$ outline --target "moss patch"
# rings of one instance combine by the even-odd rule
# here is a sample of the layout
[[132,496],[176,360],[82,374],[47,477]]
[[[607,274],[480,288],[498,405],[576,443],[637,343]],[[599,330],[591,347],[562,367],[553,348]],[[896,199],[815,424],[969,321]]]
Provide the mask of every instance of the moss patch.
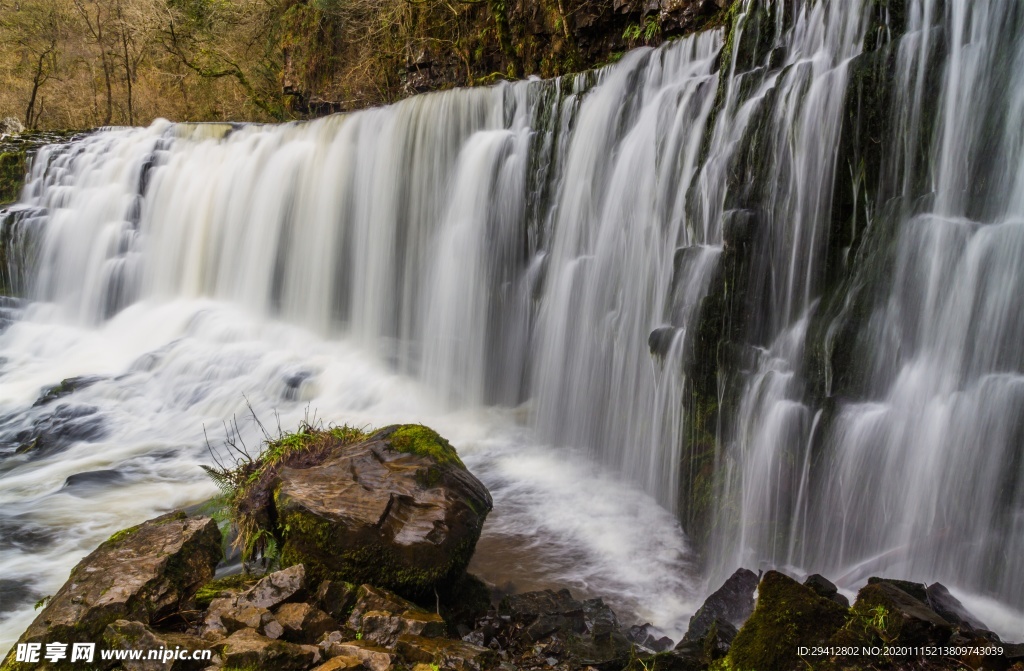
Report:
[[455,465],[465,467],[455,450],[448,441],[431,429],[422,425],[401,425],[394,429],[388,436],[391,444],[394,449],[401,452],[430,458],[440,465]]
[[848,611],[834,602],[819,596],[810,589],[781,573],[769,571],[763,578],[758,588],[759,597],[754,613],[738,633],[726,658],[725,668],[741,671],[788,671],[808,667],[797,655],[798,646],[824,645],[841,628],[846,624]]
[[245,590],[259,581],[260,577],[249,574],[240,573],[213,580],[205,584],[196,592],[195,599],[197,607],[204,609],[208,607],[213,600],[227,595],[233,591]]

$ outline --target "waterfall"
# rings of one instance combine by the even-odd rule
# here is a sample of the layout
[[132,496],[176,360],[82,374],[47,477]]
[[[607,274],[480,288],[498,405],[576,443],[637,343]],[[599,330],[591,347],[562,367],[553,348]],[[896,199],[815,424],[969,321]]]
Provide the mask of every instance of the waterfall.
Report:
[[[1021,66],[1024,62],[1024,13],[1019,3],[908,1],[905,34],[892,49],[892,104],[882,145],[882,177],[875,201],[866,203],[868,232],[862,256],[849,262],[848,290],[836,312],[821,305],[822,282],[816,291],[791,284],[777,288],[773,305],[796,307],[761,356],[756,372],[747,380],[739,414],[734,472],[722,494],[740,502],[733,533],[721,534],[718,548],[740,563],[766,562],[832,574],[852,586],[872,575],[885,572],[986,593],[1020,607],[1024,602],[1024,517],[1022,444],[1024,411],[1024,225],[1020,176],[1024,150]],[[819,319],[828,366],[825,399],[818,399],[806,389],[808,330]]]
[[[39,151],[20,203],[1,214],[14,282],[27,300],[0,339],[0,529],[21,540],[0,545],[0,566],[28,593],[46,594],[96,541],[145,512],[198,501],[211,490],[194,465],[206,459],[204,429],[252,408],[287,425],[310,407],[328,420],[375,424],[424,420],[448,435],[496,496],[483,541],[480,567],[537,587],[568,582],[670,629],[682,627],[704,591],[740,565],[826,573],[850,590],[879,571],[934,582],[1024,608],[1024,291],[1024,8],[998,0],[817,1],[741,0],[729,26],[627,54],[616,64],[580,75],[417,96],[389,107],[283,125],[155,123],[148,128],[106,129]],[[41,388],[72,376],[91,376],[59,402],[35,403]],[[0,625],[0,649],[31,617],[25,605]],[[677,518],[702,528],[703,573]],[[100,472],[86,497],[69,475]],[[43,431],[48,443],[26,452],[24,437]]]

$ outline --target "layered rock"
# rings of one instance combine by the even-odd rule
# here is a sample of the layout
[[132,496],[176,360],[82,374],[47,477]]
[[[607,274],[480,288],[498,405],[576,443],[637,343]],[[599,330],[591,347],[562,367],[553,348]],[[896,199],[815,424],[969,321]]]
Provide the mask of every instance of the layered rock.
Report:
[[450,444],[427,427],[408,425],[382,429],[363,442],[337,446],[322,463],[306,468],[284,468],[274,496],[284,564],[304,564],[315,578],[379,585],[413,598],[432,595],[436,588],[452,583],[464,573],[493,502],[485,487],[466,469]]
[[[189,518],[182,513],[172,513],[117,533],[84,559],[72,570],[70,579],[52,598],[44,609],[21,637],[19,643],[46,643],[58,641],[66,643],[99,641],[110,624],[120,620],[140,622],[149,625],[164,621],[184,608],[199,587],[213,577],[215,567],[222,556],[221,535],[215,522],[208,518]],[[16,663],[13,649],[2,666],[3,671],[10,671],[40,667]],[[73,668],[69,662],[60,662],[44,667],[52,669]]]

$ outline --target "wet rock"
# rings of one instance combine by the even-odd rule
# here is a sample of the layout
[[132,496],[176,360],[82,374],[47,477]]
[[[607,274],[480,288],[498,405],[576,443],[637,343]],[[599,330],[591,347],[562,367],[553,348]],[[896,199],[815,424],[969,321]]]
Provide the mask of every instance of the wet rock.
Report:
[[484,671],[497,667],[498,659],[494,651],[462,641],[404,635],[398,641],[398,652],[407,662],[416,663],[437,664],[441,669],[453,671]]
[[71,490],[73,494],[79,495],[86,493],[90,490],[102,489],[110,485],[121,483],[126,479],[123,473],[116,470],[107,469],[103,470],[90,471],[74,474],[66,478],[63,488],[65,490]]
[[13,611],[28,603],[34,602],[37,598],[36,593],[24,582],[19,580],[4,579],[0,579],[0,622],[4,619],[5,614]]
[[282,605],[275,611],[274,616],[277,622],[283,627],[285,640],[298,643],[316,643],[326,634],[337,628],[337,622],[326,613],[318,608],[306,603],[287,603]]
[[940,582],[928,586],[926,590],[926,603],[936,614],[951,624],[963,630],[988,632],[989,628],[967,611],[960,601],[953,596]]
[[831,582],[819,574],[813,574],[804,581],[804,585],[811,589],[820,596],[834,601],[841,606],[845,608],[849,607],[849,600],[843,595],[838,592],[838,588]]
[[439,592],[440,602],[440,613],[452,628],[464,627],[467,631],[473,629],[478,618],[485,616],[493,607],[490,588],[479,578],[467,572],[449,586]]
[[270,669],[277,671],[304,671],[317,662],[318,653],[315,647],[298,645],[278,640],[272,640],[251,629],[244,629],[236,632],[219,644],[217,648],[224,662],[224,667],[243,669],[247,668]]
[[621,631],[617,617],[611,608],[607,606],[600,597],[583,601],[584,619],[586,632],[594,638],[602,638]]
[[387,649],[362,641],[350,641],[342,643],[331,642],[321,648],[329,658],[341,657],[357,658],[369,671],[386,671],[390,668],[396,657],[395,653]]
[[356,444],[338,444],[322,464],[305,468],[283,468],[275,498],[283,538],[282,557],[285,564],[303,563],[315,578],[377,584],[412,598],[433,596],[435,589],[456,580],[464,573],[492,502],[486,488],[468,472],[449,443],[426,427],[415,425],[391,426]]
[[239,600],[255,607],[271,609],[281,604],[291,601],[297,601],[305,598],[307,586],[305,566],[299,564],[267,575],[241,596]]
[[499,613],[510,617],[513,622],[523,627],[526,638],[533,641],[538,641],[558,631],[572,632],[578,634],[587,631],[583,604],[573,598],[567,588],[556,592],[550,589],[506,596],[499,605]]
[[910,581],[877,577],[872,577],[868,579],[868,585],[883,583],[887,583],[893,585],[914,598],[922,602],[927,602],[927,591],[924,584]]
[[853,611],[865,617],[870,617],[875,608],[881,607],[885,610],[888,630],[898,635],[900,644],[910,646],[941,645],[948,641],[952,633],[952,626],[932,610],[924,603],[898,587],[895,581],[878,581],[867,585],[859,591]]
[[101,376],[79,376],[65,379],[58,384],[44,389],[40,396],[32,406],[37,407],[46,405],[75,392],[89,387],[103,379]]
[[[181,649],[191,652],[207,650],[209,645],[201,639],[181,633],[157,633],[143,623],[135,621],[117,620],[106,627],[102,640],[105,648],[115,650],[142,650],[146,651],[164,649],[171,650]],[[121,663],[126,671],[199,671],[209,665],[210,660],[196,660],[190,659],[173,659],[166,662],[159,660],[127,660]]]
[[666,634],[649,623],[641,625],[635,625],[630,628],[628,632],[627,637],[630,641],[643,648],[655,652],[663,652],[674,648],[674,642]]
[[322,610],[335,619],[347,618],[356,602],[358,587],[354,584],[336,580],[324,580],[317,589],[316,602]]
[[408,610],[398,614],[385,612],[371,611],[362,616],[362,632],[364,639],[381,646],[389,648],[394,647],[400,637],[407,634],[429,638],[443,637],[446,633],[446,625],[444,621],[438,614],[418,610]]
[[758,585],[758,576],[750,570],[741,568],[728,578],[724,584],[707,598],[701,607],[690,620],[688,630],[682,639],[686,641],[702,640],[708,633],[716,620],[730,623],[737,628],[741,627],[754,610],[754,592]]
[[128,620],[151,624],[165,620],[185,607],[199,586],[210,580],[222,555],[220,533],[215,522],[207,518],[188,518],[182,513],[172,513],[116,533],[75,567],[68,582],[58,591],[22,636],[19,642],[96,642],[108,625],[118,620]]
[[19,445],[16,454],[28,454],[33,460],[55,454],[78,442],[92,442],[103,439],[107,434],[107,430],[97,408],[92,406],[63,404],[56,407],[52,412],[37,419],[30,428],[17,434],[13,441]]
[[347,624],[355,630],[361,630],[363,615],[372,611],[392,613],[400,613],[408,611],[419,610],[418,606],[407,600],[402,598],[390,591],[366,584],[359,587],[356,594],[356,598]]
[[716,620],[705,637],[701,641],[703,652],[706,658],[713,661],[726,656],[738,632],[735,626],[726,621]]
[[16,549],[29,554],[38,552],[52,545],[56,539],[56,535],[52,529],[30,522],[23,522],[16,518],[0,520],[0,550]]
[[821,597],[812,590],[783,574],[775,571],[767,571],[758,586],[758,598],[755,610],[733,640],[726,661],[736,668],[764,671],[786,671],[807,668],[797,655],[797,646],[824,645],[846,622],[846,610],[831,600]]

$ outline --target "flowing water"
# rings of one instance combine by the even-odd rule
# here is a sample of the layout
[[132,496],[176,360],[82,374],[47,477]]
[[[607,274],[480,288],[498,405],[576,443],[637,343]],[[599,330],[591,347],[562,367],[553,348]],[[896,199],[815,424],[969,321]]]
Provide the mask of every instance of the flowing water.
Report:
[[[777,565],[844,578],[847,589],[879,570],[948,583],[992,614],[1001,633],[1022,625],[1024,563],[1023,347],[1024,103],[1024,32],[1014,3],[912,1],[897,51],[882,195],[862,206],[873,230],[888,230],[888,282],[857,280],[875,266],[849,262],[851,284],[869,307],[853,364],[868,377],[859,398],[812,397],[805,382],[809,332],[822,305],[835,186],[848,168],[838,160],[852,66],[868,41],[885,40],[890,27],[873,2],[744,2],[732,27],[629,53],[616,66],[574,77],[420,96],[386,108],[284,126],[155,124],[145,129],[107,129],[39,153],[21,202],[4,215],[12,280],[29,299],[5,308],[0,345],[0,651],[32,620],[32,601],[56,590],[76,561],[114,530],[209,496],[214,489],[198,468],[235,416],[247,441],[259,440],[247,406],[267,424],[291,428],[309,411],[328,421],[373,426],[421,420],[449,437],[496,498],[473,568],[504,590],[560,585],[607,598],[629,619],[649,619],[678,637],[703,592],[738,565]],[[761,213],[747,299],[763,317],[746,328],[755,363],[742,373],[737,416],[719,419],[717,514],[704,573],[678,522],[689,417],[685,409],[702,303],[716,285],[738,192]],[[738,164],[762,162],[758,188],[736,183]],[[41,389],[83,375],[74,392],[38,400]]]

